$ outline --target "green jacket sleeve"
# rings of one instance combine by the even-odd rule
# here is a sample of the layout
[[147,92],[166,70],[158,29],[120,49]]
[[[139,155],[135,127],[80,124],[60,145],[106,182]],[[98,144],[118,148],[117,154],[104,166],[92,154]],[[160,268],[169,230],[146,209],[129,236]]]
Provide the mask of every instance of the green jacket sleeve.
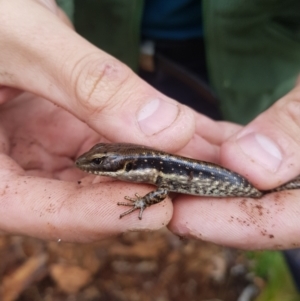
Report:
[[139,0],[75,0],[75,27],[79,34],[83,36],[98,47],[116,57],[125,63],[133,69],[137,70],[138,64],[140,29],[140,24],[142,15],[143,1]]
[[211,82],[220,99],[222,111],[226,119],[241,123],[248,122],[293,88],[300,69],[300,1],[296,0],[283,1],[279,0],[253,0],[249,1],[237,0],[203,0],[204,22],[209,71]]

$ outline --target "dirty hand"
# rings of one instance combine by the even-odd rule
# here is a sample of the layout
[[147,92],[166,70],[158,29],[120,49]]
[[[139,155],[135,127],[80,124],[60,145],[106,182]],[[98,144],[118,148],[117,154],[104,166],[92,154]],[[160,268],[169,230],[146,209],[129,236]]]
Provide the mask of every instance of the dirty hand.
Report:
[[133,229],[157,229],[168,222],[172,214],[172,209],[170,201],[161,211],[157,208],[149,209],[156,211],[155,215],[149,215],[140,222],[135,215],[126,220],[119,220],[118,216],[124,209],[117,206],[117,202],[123,200],[124,195],[134,195],[138,186],[140,194],[149,191],[149,186],[142,186],[119,182],[105,182],[94,185],[84,181],[79,185],[76,180],[82,179],[83,174],[73,167],[74,159],[98,141],[123,141],[160,147],[173,152],[185,146],[194,134],[195,126],[193,111],[168,98],[152,88],[136,76],[128,67],[91,44],[74,32],[70,23],[53,1],[23,0],[2,0],[0,4],[0,91],[0,229],[1,233],[22,234],[47,239],[58,239],[83,242],[91,241]]
[[[261,190],[268,190],[279,186],[300,174],[300,142],[299,138],[300,128],[300,87],[298,86],[250,123],[244,127],[224,122],[217,123],[202,116],[197,119],[197,133],[205,142],[210,152],[210,156],[206,153],[204,158],[209,159],[239,173],[245,177],[256,187]],[[219,244],[248,249],[286,249],[300,246],[298,235],[300,224],[300,190],[290,190],[265,195],[262,199],[239,198],[215,199],[181,196],[176,199],[174,205],[174,215],[169,226],[171,230],[182,236],[192,236]]]

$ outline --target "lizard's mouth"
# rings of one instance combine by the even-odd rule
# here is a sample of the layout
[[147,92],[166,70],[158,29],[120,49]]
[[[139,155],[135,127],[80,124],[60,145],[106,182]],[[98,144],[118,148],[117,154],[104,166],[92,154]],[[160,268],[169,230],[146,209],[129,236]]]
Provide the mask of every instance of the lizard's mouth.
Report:
[[90,171],[89,167],[89,163],[87,161],[84,157],[78,157],[75,162],[75,166],[80,169],[84,171],[88,172]]

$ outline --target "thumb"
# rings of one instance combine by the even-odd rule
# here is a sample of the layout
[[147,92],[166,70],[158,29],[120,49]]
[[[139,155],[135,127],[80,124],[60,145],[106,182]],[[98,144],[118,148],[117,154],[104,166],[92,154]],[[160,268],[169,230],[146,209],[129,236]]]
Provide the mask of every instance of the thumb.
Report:
[[223,164],[248,178],[258,189],[268,189],[276,187],[292,179],[300,174],[300,138],[300,88],[298,85],[295,89],[278,101],[266,111],[260,115],[243,129],[232,137],[221,147],[221,159]]
[[41,96],[64,108],[83,121],[96,131],[112,141],[128,141],[144,144],[153,144],[174,151],[183,147],[191,138],[194,133],[194,115],[193,111],[158,92],[140,79],[126,66],[111,56],[92,45],[77,34],[48,9],[34,1],[15,0],[1,2],[0,10],[6,12],[0,16],[0,46],[2,50],[0,56],[0,67],[5,72],[0,72],[0,84],[25,90]]

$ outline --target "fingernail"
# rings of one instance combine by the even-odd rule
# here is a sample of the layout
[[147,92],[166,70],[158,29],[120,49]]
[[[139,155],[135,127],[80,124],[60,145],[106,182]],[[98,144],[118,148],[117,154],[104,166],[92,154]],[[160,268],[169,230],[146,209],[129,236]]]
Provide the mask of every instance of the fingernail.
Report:
[[254,161],[262,166],[268,170],[272,172],[276,172],[281,164],[282,158],[282,154],[280,149],[273,140],[268,137],[264,135],[252,132],[252,133],[246,135],[238,138],[237,142],[245,154],[249,157]]
[[137,118],[139,125],[144,134],[149,135],[149,136],[157,133],[163,130],[168,127],[174,122],[177,117],[179,110],[178,106],[158,98],[154,98],[149,101],[138,113]]

